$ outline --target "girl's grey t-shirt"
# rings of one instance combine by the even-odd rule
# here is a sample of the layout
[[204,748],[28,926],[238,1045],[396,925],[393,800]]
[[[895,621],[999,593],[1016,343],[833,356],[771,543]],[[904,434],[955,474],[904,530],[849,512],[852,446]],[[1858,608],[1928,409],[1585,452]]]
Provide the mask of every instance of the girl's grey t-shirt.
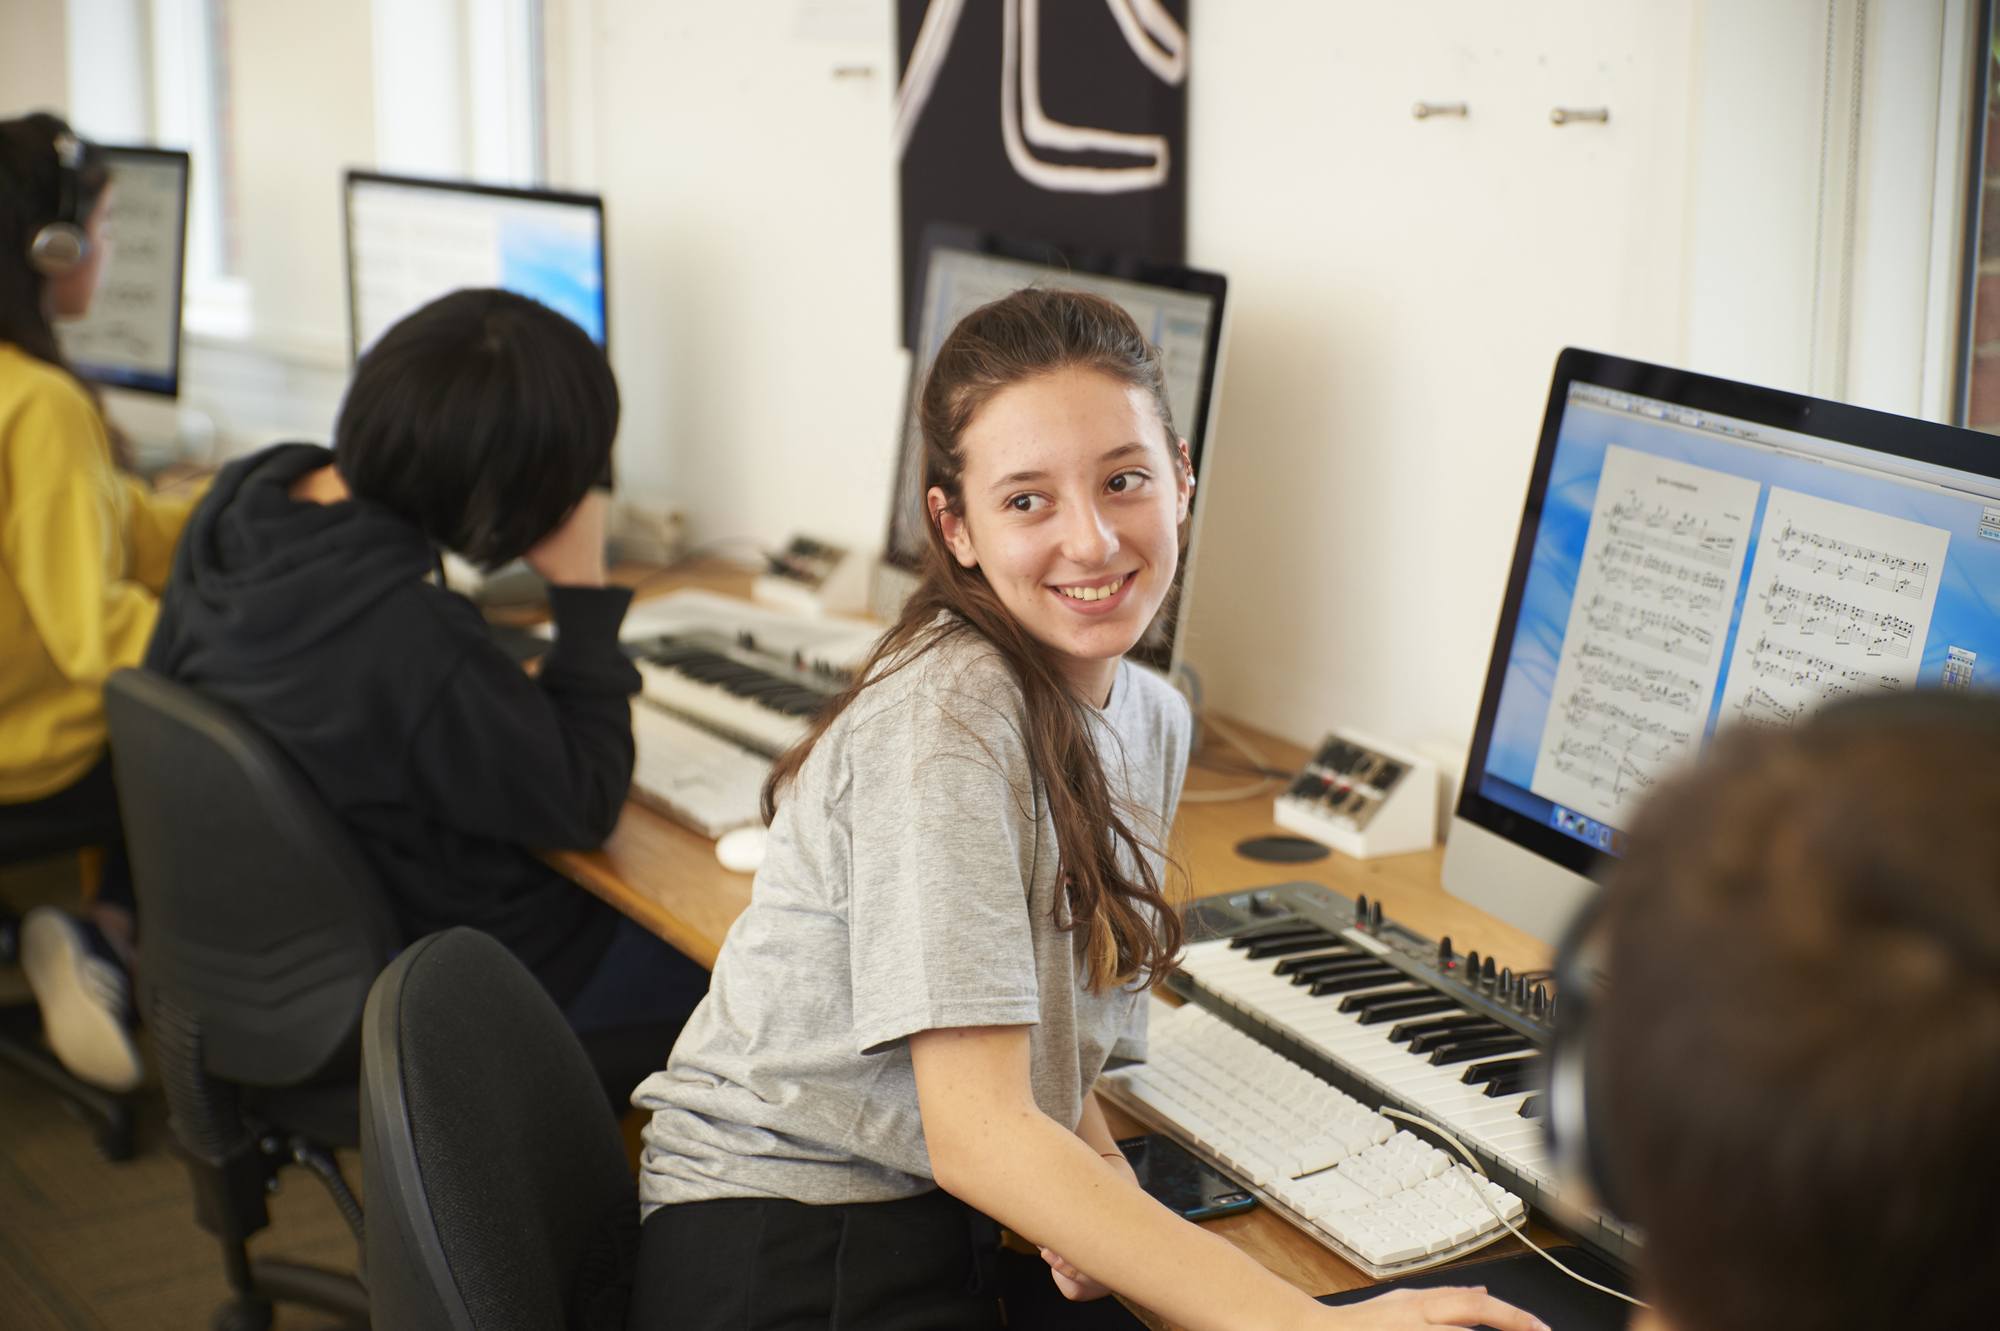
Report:
[[[901,670],[867,688],[817,743],[779,806],[749,906],[724,939],[708,994],[687,1023],[664,1069],[640,1083],[632,1102],[654,1114],[644,1134],[640,1187],[644,1213],[664,1203],[765,1195],[819,1204],[892,1200],[932,1188],[907,1037],[930,1028],[1028,1025],[1034,1100],[1055,1121],[1075,1128],[1087,1094],[1110,1056],[1144,1057],[1146,995],[1132,987],[1093,994],[1082,983],[1081,933],[1058,927],[1058,845],[1024,748],[1024,699],[1009,669],[982,638],[963,628]],[[1091,714],[1106,773],[1137,837],[1163,848],[1185,772],[1191,727],[1186,703],[1157,675],[1121,662],[1107,707]]]

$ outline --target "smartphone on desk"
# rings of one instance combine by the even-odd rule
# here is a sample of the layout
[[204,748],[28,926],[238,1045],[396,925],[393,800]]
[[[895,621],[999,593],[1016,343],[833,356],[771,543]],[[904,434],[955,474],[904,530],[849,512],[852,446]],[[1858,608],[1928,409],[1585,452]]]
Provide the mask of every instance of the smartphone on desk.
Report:
[[1169,1138],[1157,1133],[1118,1140],[1117,1145],[1131,1164],[1142,1188],[1157,1200],[1189,1220],[1203,1220],[1247,1210],[1257,1203],[1253,1195]]

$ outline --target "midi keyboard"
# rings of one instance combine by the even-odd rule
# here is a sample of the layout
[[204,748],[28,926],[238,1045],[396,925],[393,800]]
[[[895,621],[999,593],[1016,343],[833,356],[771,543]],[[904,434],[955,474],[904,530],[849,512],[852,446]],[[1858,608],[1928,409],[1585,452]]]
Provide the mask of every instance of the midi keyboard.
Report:
[[[1370,1112],[1386,1106],[1440,1125],[1464,1143],[1506,1197],[1516,1198],[1587,1248],[1623,1267],[1633,1265],[1640,1239],[1636,1231],[1563,1189],[1549,1161],[1541,1119],[1543,1078],[1558,998],[1545,971],[1518,973],[1489,956],[1455,952],[1449,939],[1430,940],[1383,916],[1379,903],[1350,899],[1315,883],[1291,883],[1199,901],[1190,912],[1190,943],[1166,987],[1267,1051]],[[1199,1121],[1203,1102],[1167,1092],[1163,1103],[1148,1104],[1141,1092],[1148,1075],[1134,1068],[1106,1076],[1112,1098],[1159,1120],[1295,1221],[1315,1217],[1280,1198],[1323,1161],[1326,1117],[1312,1110],[1269,1131],[1287,1147],[1267,1153],[1281,1158],[1231,1164],[1225,1153],[1202,1143],[1203,1128],[1174,1122],[1176,1102]],[[1440,1222],[1385,1246],[1339,1240],[1330,1245],[1374,1275],[1393,1274],[1446,1260],[1491,1235],[1458,1238]],[[1238,1088],[1262,1094],[1254,1065]],[[1397,1121],[1395,1129],[1425,1136],[1424,1130]],[[1325,1242],[1328,1225],[1307,1225]],[[1175,1021],[1174,1017],[1160,1027],[1173,1040]],[[1408,1249],[1420,1240],[1427,1251],[1421,1257]]]

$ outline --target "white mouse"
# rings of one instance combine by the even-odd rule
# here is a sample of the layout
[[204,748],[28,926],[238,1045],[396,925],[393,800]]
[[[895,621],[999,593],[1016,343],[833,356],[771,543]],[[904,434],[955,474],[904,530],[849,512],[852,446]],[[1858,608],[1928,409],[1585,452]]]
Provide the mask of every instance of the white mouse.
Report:
[[738,873],[754,873],[763,861],[766,849],[767,831],[764,827],[748,826],[727,831],[716,841],[715,852],[719,863],[725,868]]

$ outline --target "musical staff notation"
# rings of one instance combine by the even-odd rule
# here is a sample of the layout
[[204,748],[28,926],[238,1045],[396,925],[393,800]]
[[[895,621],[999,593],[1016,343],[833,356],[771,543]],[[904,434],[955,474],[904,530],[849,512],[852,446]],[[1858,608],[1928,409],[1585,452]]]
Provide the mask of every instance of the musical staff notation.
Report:
[[1915,630],[1914,622],[1889,612],[1871,611],[1862,606],[1825,593],[1814,593],[1774,577],[1760,597],[1765,614],[1771,625],[1793,625],[1801,635],[1831,630],[1838,644],[1860,644],[1867,654],[1908,658]]
[[1585,603],[1583,614],[1587,625],[1593,632],[1608,634],[1631,643],[1643,644],[1673,657],[1698,665],[1706,665],[1713,658],[1716,634],[1710,630],[1677,613],[1651,609],[1598,593]]
[[1595,559],[1602,582],[1637,600],[1651,602],[1699,616],[1714,612],[1722,604],[1727,578],[1710,568],[1681,564],[1639,546],[1606,541],[1599,549]]
[[1672,768],[1691,756],[1706,728],[1759,492],[1753,481],[1615,445],[1607,445],[1537,757],[1534,789],[1586,816],[1620,825],[1634,802]]
[[1841,582],[1851,582],[1868,587],[1879,587],[1912,600],[1923,601],[1931,572],[1930,561],[1914,559],[1852,543],[1787,522],[1770,540],[1773,557]]
[[1621,695],[1642,701],[1664,705],[1679,713],[1694,715],[1703,686],[1701,678],[1667,667],[1652,665],[1595,640],[1581,643],[1578,654],[1581,664],[1579,675],[1586,682],[1615,696]]
[[1626,496],[1612,503],[1606,511],[1606,531],[1612,538],[1643,547],[1668,551],[1677,557],[1728,570],[1735,564],[1739,547],[1736,534],[1711,530],[1708,517],[1658,502],[1648,503],[1629,491]]
[[1721,714],[1725,721],[1761,727],[1790,727],[1823,706],[1847,697],[1914,688],[1950,533],[1908,519],[1814,495],[1775,488],[1770,492],[1762,533],[1749,578],[1750,589],[1727,671]]

